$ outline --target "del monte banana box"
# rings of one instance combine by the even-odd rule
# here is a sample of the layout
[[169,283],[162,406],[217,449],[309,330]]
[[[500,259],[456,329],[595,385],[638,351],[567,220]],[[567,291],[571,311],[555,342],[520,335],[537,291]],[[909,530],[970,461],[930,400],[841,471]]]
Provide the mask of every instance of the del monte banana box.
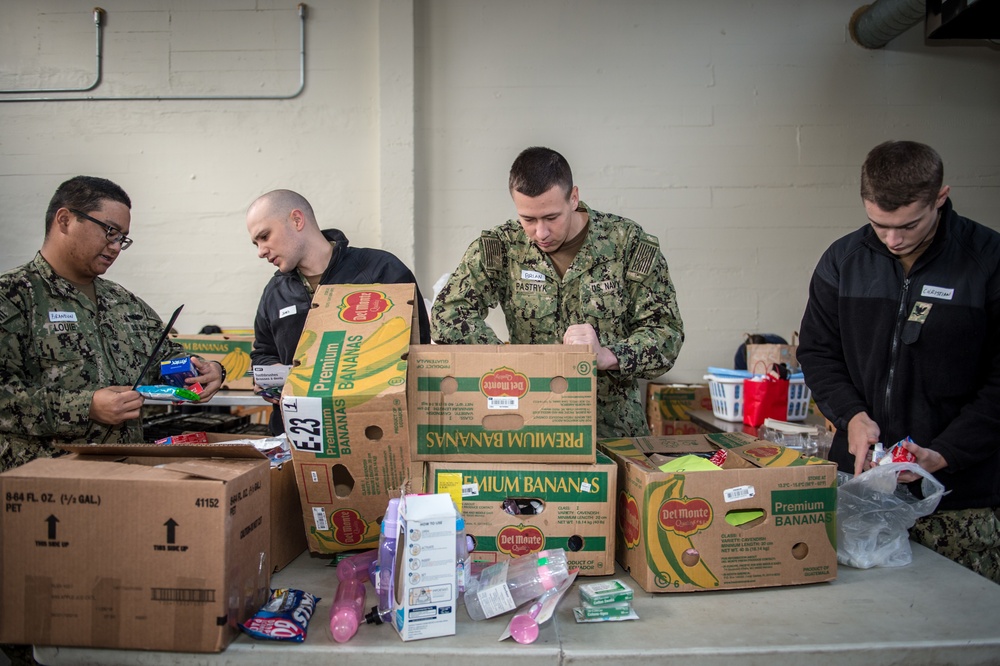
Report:
[[227,376],[224,388],[235,390],[253,390],[253,379],[251,357],[254,335],[202,334],[196,335],[171,335],[171,339],[182,346],[187,353],[198,356],[210,361],[217,361],[225,367]]
[[510,462],[500,465],[481,462],[427,462],[427,492],[442,492],[456,476],[461,476],[461,512],[465,520],[466,533],[472,535],[477,543],[471,557],[474,561],[488,564],[553,548],[564,548],[570,568],[579,568],[581,575],[606,575],[614,573],[614,503],[616,495],[617,466],[606,456],[598,452],[596,464],[535,464]]
[[391,497],[398,497],[401,485],[410,477],[406,399],[407,351],[419,332],[415,319],[415,287],[411,284],[329,285],[316,289],[282,394],[281,407],[285,430],[290,442],[309,550],[316,553],[332,553],[377,547],[381,520]]
[[[833,580],[836,576],[836,465],[825,460],[802,456],[797,452],[740,432],[714,434],[601,440],[598,446],[618,463],[616,559],[647,592],[689,592],[804,584]],[[727,452],[723,468],[667,474],[658,467],[662,462],[687,454],[710,455],[722,448]]]
[[646,402],[647,420],[652,435],[699,434],[705,432],[690,422],[689,412],[693,410],[712,410],[711,394],[707,385],[687,384],[665,384],[651,382],[647,385]]
[[416,345],[409,350],[409,415],[411,423],[411,458],[420,461],[531,462],[594,464],[596,452],[596,357],[587,346],[545,345]]

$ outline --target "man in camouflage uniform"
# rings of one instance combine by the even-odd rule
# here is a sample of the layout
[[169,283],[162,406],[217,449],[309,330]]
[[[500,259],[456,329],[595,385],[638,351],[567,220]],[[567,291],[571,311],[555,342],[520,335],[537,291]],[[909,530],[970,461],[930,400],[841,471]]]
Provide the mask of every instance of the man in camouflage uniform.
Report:
[[668,269],[655,236],[646,233],[632,220],[593,210],[581,201],[565,157],[549,148],[533,147],[521,152],[510,170],[509,188],[519,218],[483,232],[480,239],[471,245],[432,306],[432,336],[437,343],[500,344],[500,339],[485,321],[490,309],[498,306],[503,310],[512,344],[589,344],[597,355],[597,431],[599,437],[649,435],[636,378],[656,378],[671,368],[683,342],[683,327]]
[[[103,441],[130,443],[143,441],[140,416],[143,398],[131,388],[163,330],[163,322],[146,303],[117,284],[100,278],[129,244],[130,199],[120,187],[105,179],[80,175],[60,185],[46,210],[44,245],[31,262],[0,275],[0,472],[39,457],[54,454],[58,443]],[[193,359],[200,375],[187,381],[203,384],[202,400],[208,400],[221,386],[223,377],[220,363]],[[185,354],[181,346],[167,340],[142,380],[143,384],[159,384],[159,361]]]

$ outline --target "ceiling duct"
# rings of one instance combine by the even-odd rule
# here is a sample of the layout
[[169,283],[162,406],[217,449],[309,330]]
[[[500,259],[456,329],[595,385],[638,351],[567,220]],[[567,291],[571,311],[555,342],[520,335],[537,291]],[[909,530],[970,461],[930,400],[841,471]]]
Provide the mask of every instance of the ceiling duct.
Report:
[[850,35],[854,41],[865,48],[874,49],[882,48],[893,39],[925,19],[926,9],[926,0],[876,0],[873,4],[860,6],[851,17],[849,24]]

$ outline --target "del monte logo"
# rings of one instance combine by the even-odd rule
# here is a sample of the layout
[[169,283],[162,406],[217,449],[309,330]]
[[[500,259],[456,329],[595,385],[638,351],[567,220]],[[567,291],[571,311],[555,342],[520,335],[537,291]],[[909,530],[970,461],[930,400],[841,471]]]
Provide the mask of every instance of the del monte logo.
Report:
[[637,502],[632,495],[624,491],[619,493],[618,502],[617,520],[620,533],[627,548],[632,549],[638,545],[640,534],[640,522]]
[[509,525],[503,528],[497,535],[497,548],[500,552],[517,557],[540,551],[543,549],[545,539],[543,534],[537,527],[520,524],[516,526]]
[[339,318],[345,322],[354,323],[364,323],[378,320],[386,311],[393,307],[392,303],[384,292],[373,290],[363,290],[349,293],[344,297],[340,307]]
[[703,498],[684,499],[669,499],[660,505],[658,518],[660,526],[667,531],[676,533],[681,536],[689,537],[711,525],[713,516],[712,506]]
[[778,447],[773,445],[762,445],[746,450],[747,454],[759,459],[771,458],[780,454],[782,450]]
[[526,375],[519,373],[508,367],[500,367],[482,376],[480,382],[480,389],[483,394],[489,397],[500,397],[504,396],[522,398],[528,393],[529,381]]

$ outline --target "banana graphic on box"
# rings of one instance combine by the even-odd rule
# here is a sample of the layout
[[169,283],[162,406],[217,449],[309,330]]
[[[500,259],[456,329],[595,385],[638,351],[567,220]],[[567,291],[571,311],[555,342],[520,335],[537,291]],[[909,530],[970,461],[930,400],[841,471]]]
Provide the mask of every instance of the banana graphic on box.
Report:
[[644,537],[646,544],[647,562],[651,570],[657,573],[668,586],[679,587],[686,584],[705,589],[712,589],[718,587],[719,583],[718,579],[701,559],[690,538],[663,526],[660,520],[660,508],[669,500],[689,500],[683,495],[684,475],[676,474],[662,484],[646,487],[644,505],[648,509],[643,523]]
[[242,348],[236,347],[229,352],[222,358],[220,362],[226,371],[228,380],[235,381],[245,376],[251,367],[251,357]]
[[[406,362],[403,358],[408,349],[410,338],[410,328],[408,322],[400,316],[387,321],[362,342],[358,352],[350,390],[343,393],[346,408],[355,407],[377,396],[388,387],[401,383],[405,379]],[[307,357],[318,336],[313,330],[306,330],[295,352],[295,364],[288,376],[293,395],[300,396],[308,395],[314,369],[315,357],[307,364]]]

